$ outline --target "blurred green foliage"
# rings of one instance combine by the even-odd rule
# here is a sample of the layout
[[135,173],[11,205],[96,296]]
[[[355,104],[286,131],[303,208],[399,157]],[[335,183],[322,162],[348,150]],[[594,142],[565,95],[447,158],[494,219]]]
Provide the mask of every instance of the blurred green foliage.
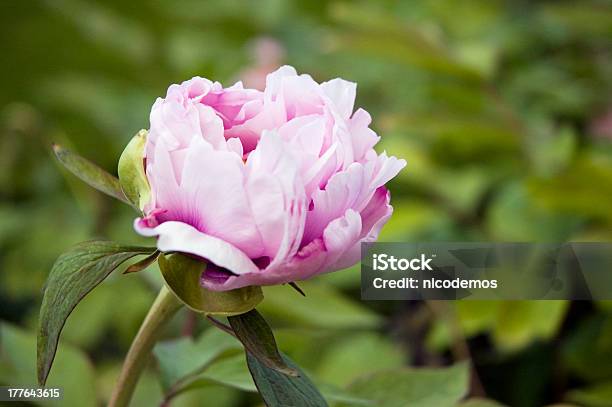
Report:
[[[257,78],[280,63],[289,63],[323,81],[338,76],[359,83],[358,104],[373,113],[375,130],[384,137],[379,147],[408,160],[408,166],[392,186],[395,214],[380,238],[387,240],[606,241],[612,237],[612,3],[608,0],[560,1],[449,0],[389,1],[175,0],[135,1],[35,0],[0,2],[0,43],[4,54],[0,82],[0,320],[0,384],[34,384],[34,332],[42,287],[54,259],[72,244],[97,236],[127,243],[145,243],[132,230],[132,211],[92,190],[60,168],[50,155],[51,142],[62,143],[114,173],[121,149],[139,129],[148,127],[148,112],[156,97],[164,94],[167,86],[199,74],[228,84],[242,77]],[[287,287],[267,288],[260,310],[274,324],[280,346],[320,383],[339,392],[358,389],[345,397],[382,398],[384,406],[415,400],[425,406],[451,405],[468,392],[466,378],[445,379],[468,374],[458,366],[430,373],[406,366],[442,366],[471,356],[482,386],[472,386],[472,395],[485,395],[511,406],[532,406],[565,401],[587,406],[610,406],[612,397],[612,307],[608,304],[552,302],[365,303],[360,301],[358,267],[301,284],[308,296],[304,299]],[[107,400],[125,352],[160,283],[158,272],[152,269],[135,275],[114,275],[79,305],[68,321],[50,381],[64,386],[67,406],[95,405]],[[241,360],[229,357],[222,366],[202,372],[192,390],[175,396],[172,406],[261,404],[256,395],[235,389],[253,389]],[[159,353],[188,351],[200,347],[176,332],[190,333],[198,339],[207,324],[184,312],[176,318],[166,334],[170,342],[157,350],[159,362],[142,378],[133,405],[157,405],[175,372]],[[264,38],[274,42],[278,50],[254,52]],[[462,406],[495,406],[492,402],[472,399]],[[395,395],[380,390],[391,386],[401,390]],[[153,373],[161,368],[163,387]]]

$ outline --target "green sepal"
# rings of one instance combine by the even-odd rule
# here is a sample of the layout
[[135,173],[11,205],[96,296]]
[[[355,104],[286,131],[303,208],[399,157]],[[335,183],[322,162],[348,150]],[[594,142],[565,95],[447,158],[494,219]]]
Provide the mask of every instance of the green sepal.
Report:
[[144,151],[147,135],[147,130],[140,130],[129,142],[120,156],[118,164],[118,174],[121,187],[126,197],[137,207],[142,210],[145,204],[150,201],[151,191],[150,186],[146,176],[144,162]]
[[226,291],[213,291],[203,288],[200,283],[200,278],[206,267],[206,263],[179,253],[166,255],[161,254],[158,259],[159,266],[166,284],[173,293],[188,307],[194,311],[208,315],[231,316],[245,313],[255,308],[263,299],[263,294],[261,288],[257,286],[252,286]]

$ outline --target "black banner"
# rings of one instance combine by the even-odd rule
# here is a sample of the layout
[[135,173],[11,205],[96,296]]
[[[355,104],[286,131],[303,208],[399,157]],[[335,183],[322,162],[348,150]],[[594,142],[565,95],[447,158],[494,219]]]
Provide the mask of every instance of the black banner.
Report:
[[374,243],[362,244],[361,283],[361,297],[365,300],[415,300],[419,299],[474,300],[557,300],[561,299],[582,300],[601,300],[612,299],[612,243]]

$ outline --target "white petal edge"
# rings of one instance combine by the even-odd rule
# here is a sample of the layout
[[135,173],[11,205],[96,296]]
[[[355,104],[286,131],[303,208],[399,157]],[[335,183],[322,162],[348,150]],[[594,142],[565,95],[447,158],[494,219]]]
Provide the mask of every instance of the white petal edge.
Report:
[[181,222],[173,221],[167,221],[153,228],[149,228],[140,224],[141,219],[137,218],[134,224],[136,231],[141,235],[150,237],[153,236],[158,236],[157,246],[160,251],[165,252],[175,251],[199,256],[221,267],[225,268],[238,275],[260,271],[257,267],[246,254],[231,244],[213,236],[201,232],[190,225]]

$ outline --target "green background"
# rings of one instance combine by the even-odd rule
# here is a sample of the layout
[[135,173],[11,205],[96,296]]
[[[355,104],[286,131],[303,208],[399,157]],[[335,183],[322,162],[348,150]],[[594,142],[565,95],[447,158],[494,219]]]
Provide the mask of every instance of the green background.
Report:
[[[0,2],[0,364],[0,385],[34,384],[34,335],[42,287],[54,259],[72,244],[98,236],[128,243],[144,243],[132,230],[133,211],[81,183],[52,160],[50,146],[53,141],[75,150],[114,173],[119,154],[134,133],[147,126],[150,106],[170,85],[200,74],[228,85],[242,76],[255,83],[281,63],[288,63],[322,81],[339,76],[358,83],[357,103],[374,116],[373,128],[383,137],[378,149],[406,159],[409,165],[391,185],[395,213],[380,238],[389,241],[608,241],[612,236],[612,5],[611,1],[289,1],[275,0],[81,1],[76,0],[6,1]],[[359,300],[359,271],[355,268],[301,284],[308,297],[303,298],[286,286],[265,289],[266,299],[259,309],[274,327],[280,347],[321,383],[388,406],[452,406],[467,392],[465,365],[443,370],[427,370],[471,357],[478,377],[469,395],[483,395],[511,406],[536,406],[565,402],[588,406],[612,406],[612,305],[602,302],[363,302]],[[113,275],[80,304],[67,323],[50,383],[64,386],[66,406],[95,406],[107,400],[122,359],[160,283],[157,270],[152,268],[132,276]],[[230,359],[171,402],[173,406],[246,406],[262,404],[257,394],[236,389],[252,386],[244,374],[243,359]],[[164,363],[152,363],[137,391],[134,406],[158,406],[163,396],[157,372]],[[206,322],[185,312],[176,317],[165,336],[209,334]],[[187,336],[165,345],[179,368],[208,345],[190,342]],[[465,406],[489,406],[473,400]]]

